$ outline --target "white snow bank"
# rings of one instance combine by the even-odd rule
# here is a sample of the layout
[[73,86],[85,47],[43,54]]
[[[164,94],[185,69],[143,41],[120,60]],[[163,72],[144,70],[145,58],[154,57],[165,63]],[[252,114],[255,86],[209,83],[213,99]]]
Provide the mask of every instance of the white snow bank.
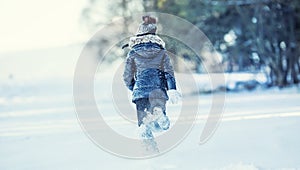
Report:
[[235,164],[231,164],[222,168],[219,169],[221,170],[258,170],[260,169],[255,166],[251,164],[245,164],[240,162],[240,163]]

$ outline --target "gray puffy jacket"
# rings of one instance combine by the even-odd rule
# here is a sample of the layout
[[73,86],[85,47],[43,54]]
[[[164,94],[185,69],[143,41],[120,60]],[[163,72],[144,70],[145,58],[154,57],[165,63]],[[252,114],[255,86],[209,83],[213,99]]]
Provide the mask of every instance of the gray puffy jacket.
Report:
[[133,48],[128,54],[126,59],[126,63],[124,72],[123,77],[125,83],[128,88],[133,91],[133,102],[141,98],[162,98],[168,100],[166,90],[176,89],[176,84],[174,76],[174,71],[169,58],[165,49],[161,48],[158,44],[152,43],[145,43],[134,46]]

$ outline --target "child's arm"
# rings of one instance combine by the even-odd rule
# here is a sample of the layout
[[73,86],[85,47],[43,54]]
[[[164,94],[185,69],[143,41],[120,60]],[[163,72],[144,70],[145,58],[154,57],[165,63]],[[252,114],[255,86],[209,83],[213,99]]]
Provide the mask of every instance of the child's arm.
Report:
[[133,56],[131,52],[129,52],[127,58],[126,57],[125,67],[123,75],[123,79],[128,89],[132,91],[135,83],[134,74],[135,76],[136,69]]
[[170,89],[176,90],[176,81],[175,79],[173,67],[170,61],[170,58],[166,51],[164,54],[165,56],[163,58],[163,63],[164,67],[163,65],[164,70],[163,70],[165,74],[165,78],[167,82],[167,90],[172,90]]

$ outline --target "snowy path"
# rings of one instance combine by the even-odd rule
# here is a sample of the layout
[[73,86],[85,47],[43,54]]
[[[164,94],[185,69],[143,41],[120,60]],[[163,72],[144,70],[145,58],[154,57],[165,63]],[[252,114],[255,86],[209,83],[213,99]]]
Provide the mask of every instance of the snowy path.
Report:
[[[228,94],[226,96],[224,117],[222,122],[213,137],[203,145],[198,145],[199,138],[210,106],[210,95],[200,95],[200,111],[197,123],[187,138],[173,150],[161,156],[147,160],[130,160],[116,157],[105,152],[93,144],[84,134],[79,126],[73,106],[71,93],[62,93],[56,97],[49,95],[46,99],[42,96],[23,96],[2,98],[2,111],[0,115],[0,169],[96,169],[100,167],[104,169],[146,169],[217,169],[248,168],[253,169],[300,168],[299,156],[300,150],[299,140],[300,118],[300,94],[295,89],[282,91],[257,91],[252,93]],[[133,126],[121,117],[108,117],[117,128],[122,128],[124,133]],[[169,113],[172,120],[172,111],[175,111],[177,106],[169,106]],[[196,96],[187,96],[186,99],[192,104]]]

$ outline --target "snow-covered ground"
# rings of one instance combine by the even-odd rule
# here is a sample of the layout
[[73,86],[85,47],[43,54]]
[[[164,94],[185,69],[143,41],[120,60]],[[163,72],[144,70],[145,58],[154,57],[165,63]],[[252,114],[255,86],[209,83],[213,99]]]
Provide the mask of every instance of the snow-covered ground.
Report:
[[[199,97],[199,111],[196,123],[186,138],[173,149],[166,153],[150,159],[128,159],[115,156],[102,150],[89,139],[82,130],[79,124],[73,103],[72,84],[72,77],[77,59],[83,46],[76,46],[45,50],[0,54],[0,169],[96,169],[139,169],[149,170],[156,169],[187,169],[191,170],[206,169],[242,169],[247,170],[264,169],[300,169],[300,138],[299,134],[300,126],[300,90],[295,87],[281,90],[277,89],[260,90],[238,93],[226,93],[224,112],[222,121],[212,137],[206,143],[199,145],[200,136],[211,106],[212,94],[204,94],[196,95],[192,93],[184,92],[183,99],[192,105]],[[98,103],[104,111],[104,116],[118,133],[131,133],[136,125],[127,121],[117,114],[114,106],[108,97],[110,92],[110,86],[109,75],[100,73],[96,75],[95,92],[95,97]],[[180,105],[168,105],[168,113],[174,125]],[[222,92],[215,95],[223,95]]]

